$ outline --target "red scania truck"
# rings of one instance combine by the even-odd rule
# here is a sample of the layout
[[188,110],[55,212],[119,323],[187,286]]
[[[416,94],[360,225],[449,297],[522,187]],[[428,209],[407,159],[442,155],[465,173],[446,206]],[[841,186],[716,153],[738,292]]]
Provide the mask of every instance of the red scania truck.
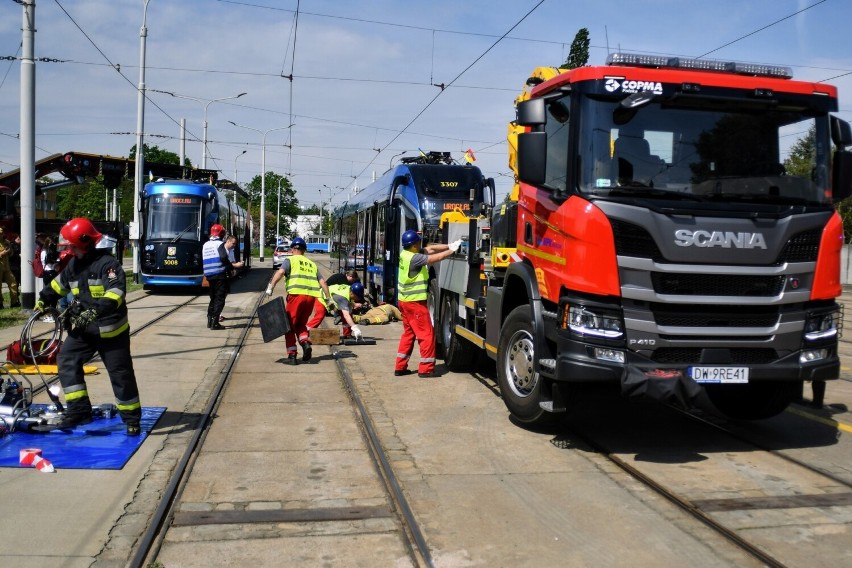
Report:
[[[451,368],[462,368],[475,361],[478,348],[496,360],[501,395],[515,419],[531,425],[565,409],[572,383],[622,383],[622,392],[689,402],[705,394],[718,410],[733,418],[760,419],[776,415],[801,394],[803,382],[837,379],[839,372],[837,341],[842,324],[840,266],[843,229],[833,203],[852,194],[852,129],[831,113],[838,110],[837,90],[828,84],[794,81],[787,67],[613,53],[604,65],[573,69],[537,68],[516,102],[516,120],[509,125],[510,165],[516,173],[516,187],[503,203],[481,207],[478,218],[445,226],[447,241],[463,236],[470,245],[463,253],[438,264],[430,297],[443,355]],[[791,146],[809,138],[807,171],[784,171]]]

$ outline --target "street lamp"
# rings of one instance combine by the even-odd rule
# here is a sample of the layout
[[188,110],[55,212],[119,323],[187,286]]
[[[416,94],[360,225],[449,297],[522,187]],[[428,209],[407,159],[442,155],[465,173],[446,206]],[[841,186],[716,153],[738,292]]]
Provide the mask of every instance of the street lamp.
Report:
[[[344,190],[345,188],[337,186],[333,188],[323,183],[323,187],[329,189],[329,205],[331,208],[331,203],[334,197],[338,194],[332,191],[335,189],[340,190]],[[320,191],[320,226],[321,232],[324,231],[323,222],[323,203],[322,199],[321,190]]]
[[202,169],[207,169],[207,133],[208,129],[207,112],[208,108],[212,103],[227,100],[235,99],[248,94],[244,92],[233,96],[219,98],[210,100],[183,95],[161,90],[151,89],[152,92],[167,94],[173,97],[197,101],[203,106],[203,136]]
[[144,114],[145,92],[145,69],[147,29],[146,25],[149,0],[143,0],[143,19],[140,31],[140,55],[137,109],[137,139],[135,161],[135,185],[133,227],[130,236],[133,246],[133,265],[134,281],[138,283],[139,279],[139,241],[141,230],[139,224],[140,201],[142,192],[144,188]]
[[[237,159],[245,154],[246,154],[247,150],[244,150],[234,158],[234,183],[237,188],[239,187],[238,180],[237,163]],[[233,201],[236,201],[236,193],[234,189],[232,197]]]
[[265,178],[266,170],[265,166],[266,144],[266,138],[269,133],[274,131],[288,129],[295,125],[291,124],[287,126],[274,128],[263,131],[259,129],[238,124],[232,121],[227,121],[234,126],[254,131],[262,134],[262,156],[261,189],[260,218],[260,236],[259,241],[260,253],[259,262],[264,263],[265,245]]

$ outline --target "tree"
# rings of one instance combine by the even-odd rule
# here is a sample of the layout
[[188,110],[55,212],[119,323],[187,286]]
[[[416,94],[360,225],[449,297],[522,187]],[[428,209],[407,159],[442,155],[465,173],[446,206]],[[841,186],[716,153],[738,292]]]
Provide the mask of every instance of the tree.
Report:
[[[784,162],[784,167],[787,174],[805,177],[807,179],[811,179],[811,173],[815,165],[815,154],[816,132],[815,125],[811,125],[807,133],[792,146],[788,157]],[[843,221],[845,241],[849,243],[852,236],[852,199],[845,199],[836,204],[836,208]]]
[[[270,171],[265,174],[266,205],[265,228],[265,239],[266,243],[275,242],[275,233],[278,226],[276,217],[278,210],[278,190],[280,181],[281,195],[281,235],[286,236],[293,236],[294,227],[296,218],[301,212],[295,192],[288,178]],[[249,194],[251,203],[250,210],[251,216],[255,219],[259,219],[261,195],[261,175],[256,175],[249,183],[245,185],[244,190]],[[256,233],[254,237],[259,238],[260,222],[255,225]],[[247,207],[242,202],[240,206]]]
[[587,64],[589,56],[589,47],[590,43],[589,36],[589,32],[587,28],[582,28],[577,32],[571,46],[566,62],[560,67],[566,69],[573,69],[581,67]]
[[[144,153],[144,162],[163,164],[169,164],[180,165],[180,157],[175,153],[162,149],[157,146],[149,146],[143,143]],[[134,143],[129,152],[128,158],[135,160],[136,152],[136,146]],[[185,164],[188,168],[193,166],[189,158],[185,158]]]

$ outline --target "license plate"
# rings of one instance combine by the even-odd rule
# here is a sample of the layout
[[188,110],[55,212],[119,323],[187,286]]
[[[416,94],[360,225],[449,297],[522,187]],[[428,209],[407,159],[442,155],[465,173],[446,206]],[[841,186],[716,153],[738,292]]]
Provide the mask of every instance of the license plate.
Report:
[[688,370],[689,376],[698,383],[720,383],[725,384],[748,383],[749,369],[745,367],[700,366],[702,367],[690,367]]

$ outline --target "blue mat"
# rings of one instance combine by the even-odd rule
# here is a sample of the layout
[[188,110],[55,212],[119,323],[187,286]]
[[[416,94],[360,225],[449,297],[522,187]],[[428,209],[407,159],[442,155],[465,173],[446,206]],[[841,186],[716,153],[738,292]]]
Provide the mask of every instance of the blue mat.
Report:
[[135,452],[142,444],[165,411],[165,407],[143,408],[141,424],[142,433],[138,436],[126,436],[125,427],[120,417],[107,418],[99,417],[92,422],[69,430],[56,430],[46,433],[15,432],[0,439],[0,467],[20,467],[20,449],[37,448],[42,449],[42,457],[50,461],[56,469],[122,469]]

